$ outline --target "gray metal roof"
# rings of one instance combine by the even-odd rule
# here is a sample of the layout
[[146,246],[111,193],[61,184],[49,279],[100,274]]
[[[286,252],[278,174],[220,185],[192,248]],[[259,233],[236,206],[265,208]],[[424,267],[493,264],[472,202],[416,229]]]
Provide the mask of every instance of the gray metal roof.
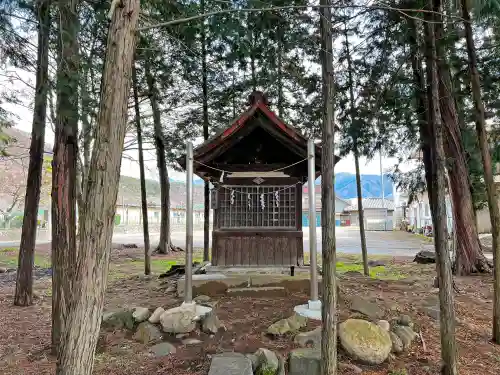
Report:
[[[363,210],[370,209],[382,209],[386,208],[390,211],[393,211],[395,209],[395,205],[393,201],[389,199],[382,200],[382,198],[362,198]],[[358,211],[358,203],[356,198],[351,205],[345,208],[345,211]]]

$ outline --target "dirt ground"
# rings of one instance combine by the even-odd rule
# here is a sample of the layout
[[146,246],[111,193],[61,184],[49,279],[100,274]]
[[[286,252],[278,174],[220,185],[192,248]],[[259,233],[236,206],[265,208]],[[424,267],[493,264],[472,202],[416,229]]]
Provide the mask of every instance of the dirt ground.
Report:
[[[153,358],[148,353],[147,347],[132,340],[131,334],[120,331],[101,333],[96,356],[95,375],[151,375],[156,374],[207,375],[211,355],[225,351],[252,353],[260,347],[266,347],[285,355],[294,347],[292,335],[273,340],[263,334],[269,325],[292,314],[294,306],[308,300],[307,294],[295,294],[285,297],[221,297],[215,311],[228,330],[211,337],[204,334],[192,333],[203,343],[185,347],[174,336],[170,341],[177,346],[176,354],[160,358]],[[340,320],[349,317],[349,298],[354,295],[363,296],[383,306],[388,320],[403,313],[411,316],[416,325],[415,331],[422,333],[423,341],[417,340],[409,352],[394,358],[378,367],[361,366],[365,375],[400,374],[392,371],[405,368],[408,375],[438,374],[440,365],[439,322],[427,314],[423,306],[437,302],[437,290],[431,287],[434,275],[434,265],[415,265],[407,259],[386,259],[389,271],[399,276],[392,280],[360,277],[341,275],[342,298],[339,307]],[[42,274],[34,281],[37,297],[35,305],[27,308],[13,307],[12,302],[15,281],[0,273],[0,315],[2,331],[0,338],[0,373],[7,375],[54,374],[55,358],[49,354],[51,319],[50,275]],[[456,280],[461,293],[456,296],[457,334],[461,375],[491,375],[500,373],[500,347],[491,344],[492,276],[475,276]],[[142,266],[142,249],[113,250],[105,310],[112,310],[123,307],[143,306],[153,308],[160,306],[166,308],[179,305],[181,301],[155,278],[140,277]],[[153,268],[157,274],[174,262],[179,261],[181,254],[167,257],[154,257]],[[1,250],[0,255],[0,267],[9,268],[16,255],[14,250]],[[36,264],[43,265],[48,254],[41,249]],[[350,362],[340,349],[339,357],[342,362]],[[344,264],[356,261],[352,256],[341,260]],[[312,329],[317,323],[312,322],[307,329]]]

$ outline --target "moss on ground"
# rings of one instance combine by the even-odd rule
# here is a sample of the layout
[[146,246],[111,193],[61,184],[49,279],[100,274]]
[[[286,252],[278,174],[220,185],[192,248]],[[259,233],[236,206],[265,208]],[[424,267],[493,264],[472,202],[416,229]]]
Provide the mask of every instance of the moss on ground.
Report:
[[[15,253],[9,252],[10,253],[0,252],[0,266],[11,268],[17,268],[18,260],[17,248]],[[41,268],[51,268],[51,263],[50,259],[46,256],[38,255],[35,254],[34,265]]]
[[[375,279],[390,280],[398,280],[403,279],[408,276],[400,270],[393,266],[377,266],[373,267],[370,267],[370,277]],[[358,272],[363,273],[364,269],[362,264],[356,263],[351,263],[337,262],[336,267],[338,273],[340,274],[348,272]]]

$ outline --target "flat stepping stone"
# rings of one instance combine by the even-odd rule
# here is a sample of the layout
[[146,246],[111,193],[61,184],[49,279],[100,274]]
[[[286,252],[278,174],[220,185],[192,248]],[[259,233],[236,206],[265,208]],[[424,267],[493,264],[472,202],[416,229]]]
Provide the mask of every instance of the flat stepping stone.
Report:
[[161,357],[176,353],[176,347],[173,345],[167,342],[162,342],[151,347],[149,350],[154,356],[155,357]]
[[319,327],[311,331],[300,333],[295,336],[294,341],[296,343],[303,347],[311,346],[315,348],[320,348],[321,346],[321,339],[322,331],[321,327]]
[[240,353],[234,353],[224,353],[213,356],[208,375],[253,375],[252,364],[251,360],[244,355]]
[[384,313],[383,309],[376,304],[372,302],[366,300],[361,297],[355,296],[351,300],[351,310],[362,314],[368,317],[373,320],[379,320],[383,318]]
[[185,345],[194,345],[201,344],[202,342],[201,340],[193,338],[188,338],[183,340],[182,339],[182,344]]
[[289,375],[320,375],[321,357],[321,350],[318,348],[303,348],[292,350],[289,354],[288,360],[289,366]]

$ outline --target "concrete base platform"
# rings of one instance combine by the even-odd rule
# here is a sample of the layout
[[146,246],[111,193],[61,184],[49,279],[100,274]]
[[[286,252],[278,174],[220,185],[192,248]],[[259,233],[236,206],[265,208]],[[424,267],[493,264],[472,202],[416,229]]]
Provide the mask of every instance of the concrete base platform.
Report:
[[[237,288],[254,288],[277,287],[282,288],[286,294],[301,292],[309,293],[310,289],[310,281],[308,273],[304,272],[292,276],[280,274],[240,273],[211,273],[199,275],[193,275],[192,281],[193,289],[193,297],[201,294],[210,296],[227,295],[228,289]],[[177,294],[181,297],[184,295],[185,277],[183,276],[178,280],[177,287]],[[319,284],[322,277],[318,277]],[[265,288],[260,290],[265,293]]]
[[299,305],[294,308],[294,310],[298,315],[306,317],[312,319],[321,321],[322,319],[322,304],[320,300],[315,300],[317,301],[308,301],[308,303],[303,305]]
[[227,295],[234,296],[257,296],[255,297],[264,296],[284,296],[287,294],[284,287],[272,286],[265,286],[261,287],[257,287],[235,288],[229,288],[227,291]]
[[[231,275],[236,274],[240,275],[245,274],[263,274],[282,275],[286,275],[291,276],[291,266],[277,266],[267,267],[257,266],[235,267],[222,267],[209,265],[206,269],[207,274],[214,273],[221,273],[227,275]],[[294,266],[294,274],[301,274],[305,273],[309,274],[311,268],[304,266]]]

